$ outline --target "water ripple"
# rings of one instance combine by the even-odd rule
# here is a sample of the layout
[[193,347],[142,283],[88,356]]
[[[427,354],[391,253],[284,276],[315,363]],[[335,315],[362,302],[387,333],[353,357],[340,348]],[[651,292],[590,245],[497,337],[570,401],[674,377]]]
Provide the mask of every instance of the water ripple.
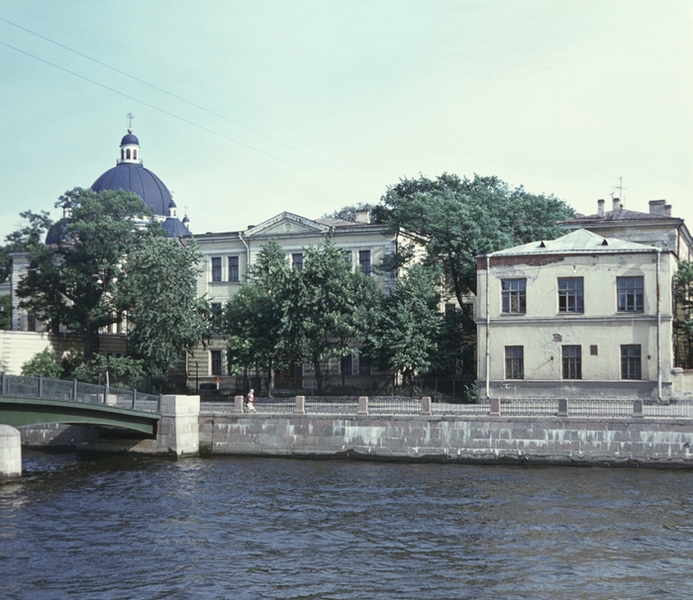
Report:
[[693,472],[584,468],[523,468],[237,458],[169,460],[146,457],[51,455],[27,452],[22,482],[0,487],[0,598],[73,598],[81,599],[170,598],[253,598],[350,600],[364,598],[645,598],[660,594],[676,598],[693,583],[693,553],[688,546],[693,522]]

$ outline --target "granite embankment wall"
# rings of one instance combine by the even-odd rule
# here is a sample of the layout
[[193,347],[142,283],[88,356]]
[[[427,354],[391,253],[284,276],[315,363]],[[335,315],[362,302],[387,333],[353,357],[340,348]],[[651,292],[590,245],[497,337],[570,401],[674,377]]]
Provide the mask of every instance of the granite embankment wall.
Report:
[[693,422],[689,420],[659,419],[620,419],[540,417],[474,417],[396,416],[380,417],[359,415],[349,417],[290,415],[200,415],[200,451],[204,453],[265,456],[320,457],[337,457],[344,456],[385,460],[512,463],[639,465],[693,467]]
[[[156,440],[127,439],[114,431],[66,425],[49,425],[21,428],[22,442],[25,446],[86,450],[163,454],[220,454],[276,457],[331,458],[347,457],[378,460],[498,463],[627,465],[693,468],[693,419],[626,417],[565,417],[558,416],[530,417],[482,415],[472,416],[403,415],[397,416],[353,415],[349,416],[305,414],[192,413],[186,409],[177,434],[171,434],[165,425]],[[179,436],[184,445],[178,448]]]

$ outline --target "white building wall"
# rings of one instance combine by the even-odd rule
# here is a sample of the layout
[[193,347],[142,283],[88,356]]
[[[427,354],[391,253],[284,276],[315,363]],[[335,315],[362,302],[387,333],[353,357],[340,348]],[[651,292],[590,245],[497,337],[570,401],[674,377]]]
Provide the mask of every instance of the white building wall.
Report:
[[[659,373],[666,392],[670,387],[673,364],[672,279],[676,269],[675,259],[671,253],[629,252],[586,255],[511,257],[492,258],[488,291],[489,318],[488,355],[489,391],[491,396],[538,395],[593,395],[607,397],[632,394],[635,387],[642,394],[656,395]],[[644,286],[644,311],[623,313],[617,310],[617,277],[643,276]],[[485,296],[477,305],[478,341],[479,346],[478,383],[484,396],[487,382],[486,366],[487,324],[485,295],[486,270],[478,270],[478,288]],[[582,277],[584,284],[584,313],[560,313],[558,306],[558,280],[562,277]],[[526,279],[526,314],[503,314],[502,309],[502,279]],[[641,345],[642,380],[635,382],[621,378],[621,347],[624,343]],[[581,345],[582,380],[564,380],[562,370],[562,349],[564,345]],[[510,379],[506,371],[505,350],[506,346],[522,346],[524,350],[524,379]],[[661,265],[657,273],[657,256]],[[658,293],[660,314],[658,319]]]

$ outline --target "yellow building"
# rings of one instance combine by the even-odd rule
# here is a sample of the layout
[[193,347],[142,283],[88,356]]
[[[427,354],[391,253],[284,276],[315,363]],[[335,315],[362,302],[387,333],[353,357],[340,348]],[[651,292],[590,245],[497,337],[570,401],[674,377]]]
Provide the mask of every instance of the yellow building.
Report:
[[672,397],[674,387],[673,312],[672,282],[676,271],[676,256],[672,250],[613,238],[605,238],[581,228],[553,241],[539,241],[496,252],[478,258],[477,278],[478,386],[482,397],[634,398],[653,399]]

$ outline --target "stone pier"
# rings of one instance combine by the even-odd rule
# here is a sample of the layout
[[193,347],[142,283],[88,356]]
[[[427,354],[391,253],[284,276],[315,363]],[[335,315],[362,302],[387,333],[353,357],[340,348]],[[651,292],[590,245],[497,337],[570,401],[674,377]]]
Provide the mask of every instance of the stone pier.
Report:
[[196,456],[199,452],[199,426],[200,396],[163,395],[161,403],[161,420],[159,424],[156,441],[156,453],[172,453],[178,456]]
[[21,436],[18,430],[8,425],[0,424],[0,482],[21,478],[22,463],[21,462]]

